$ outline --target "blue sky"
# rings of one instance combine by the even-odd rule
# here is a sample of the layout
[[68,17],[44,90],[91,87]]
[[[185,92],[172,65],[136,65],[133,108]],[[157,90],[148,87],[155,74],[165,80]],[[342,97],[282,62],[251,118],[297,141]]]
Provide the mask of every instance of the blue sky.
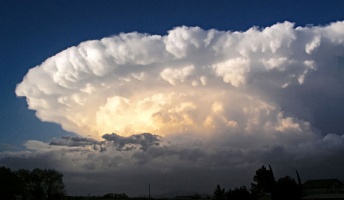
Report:
[[[38,155],[31,153],[28,160],[22,160],[18,153],[19,162],[11,162],[7,152],[25,150],[34,152],[61,151],[49,142],[63,146],[85,146],[77,137],[86,137],[88,133],[83,132],[73,133],[76,127],[62,129],[61,126],[70,123],[64,121],[57,123],[44,122],[35,116],[35,111],[29,110],[25,97],[17,97],[15,92],[17,84],[21,83],[28,70],[43,63],[47,59],[68,48],[89,40],[99,40],[105,37],[115,36],[121,33],[137,32],[166,36],[173,30],[183,32],[182,28],[174,29],[176,27],[200,27],[200,29],[184,29],[188,33],[199,31],[206,34],[209,29],[219,30],[218,35],[226,35],[226,31],[243,33],[254,26],[259,27],[252,34],[257,34],[266,27],[279,26],[288,30],[289,24],[283,22],[288,21],[295,24],[291,29],[296,30],[296,26],[307,27],[326,26],[331,23],[344,20],[344,1],[179,1],[25,1],[6,1],[0,1],[0,87],[2,112],[0,114],[0,151],[5,152],[0,157],[0,164],[15,168],[22,167],[30,168],[55,166],[67,175],[67,188],[75,194],[80,194],[82,186],[78,187],[83,181],[73,167],[58,165],[60,158],[44,161],[41,166],[29,163],[33,161],[40,161],[50,154]],[[278,118],[282,125],[276,128],[279,132],[285,131],[285,125],[301,130],[306,134],[296,138],[282,137],[267,149],[256,146],[252,147],[246,140],[256,140],[263,145],[266,141],[270,141],[270,137],[231,136],[228,143],[221,143],[222,134],[212,138],[204,135],[204,140],[190,140],[194,136],[183,137],[184,143],[161,150],[167,154],[173,152],[182,158],[175,163],[182,163],[186,165],[174,170],[157,173],[146,165],[142,166],[142,171],[136,171],[142,184],[146,183],[147,176],[151,175],[157,177],[165,173],[166,177],[182,176],[186,172],[180,169],[194,169],[189,165],[184,163],[184,159],[190,159],[194,156],[205,157],[203,161],[213,161],[210,155],[199,146],[209,143],[247,149],[251,152],[258,151],[259,160],[254,164],[247,162],[252,158],[246,154],[239,166],[247,166],[243,171],[253,169],[261,164],[273,163],[281,169],[277,173],[281,174],[295,170],[283,166],[292,161],[293,145],[297,145],[297,149],[325,148],[326,144],[334,147],[333,153],[317,162],[305,149],[305,154],[312,162],[307,166],[296,160],[293,167],[299,167],[309,178],[318,173],[323,177],[337,175],[341,172],[329,174],[321,172],[324,161],[340,166],[340,162],[332,159],[343,151],[343,127],[341,120],[343,116],[343,83],[324,68],[312,71],[312,66],[303,72],[295,71],[300,80],[295,86],[292,81],[284,83],[285,91],[268,86],[288,77],[277,73],[243,75],[243,79],[234,80],[224,74],[222,65],[213,64],[214,73],[235,88],[247,84],[246,88],[235,91],[246,93],[258,98],[263,104],[273,107],[274,118]],[[127,164],[131,163],[124,156],[142,156],[139,161],[145,163],[149,161],[142,159],[152,156],[152,165],[161,167],[160,158],[145,153],[147,145],[154,146],[155,142],[165,143],[155,136],[147,143],[146,139],[132,139],[130,135],[122,135],[124,143],[131,141],[133,146],[138,145],[143,152],[117,155]],[[90,163],[81,174],[86,173],[89,180],[96,179],[94,171],[101,173],[98,182],[109,182],[107,176],[112,170],[122,173],[128,177],[128,186],[134,179],[130,172],[120,168],[112,169],[91,170]],[[170,70],[160,72],[161,77],[174,86],[176,79],[170,72],[179,73],[179,70]],[[316,34],[312,43],[307,44],[306,50],[309,55],[320,45]],[[338,67],[341,67],[343,46],[333,45],[338,51]],[[240,183],[247,183],[247,177],[240,179],[234,175],[220,180],[224,182],[232,178]],[[214,171],[214,179],[209,179],[211,187],[215,186],[215,177],[221,177],[222,168]],[[223,106],[212,103],[213,112],[228,108],[217,95]],[[109,135],[100,139],[119,142],[122,136]],[[329,55],[320,53],[314,60],[319,66],[325,66],[320,59]],[[232,115],[234,120],[228,121],[228,125],[240,124],[240,117]],[[193,184],[192,177],[205,172],[202,168],[190,175],[189,183]],[[181,137],[169,133],[163,135],[174,141]],[[90,139],[86,144],[104,147],[104,143],[98,143]],[[250,77],[257,76],[256,87],[250,86]],[[93,192],[98,193],[106,192],[108,188],[96,187]],[[281,156],[281,160],[266,159],[268,155]],[[246,101],[232,100],[243,108]],[[261,104],[247,100],[247,104],[255,107]],[[66,158],[68,162],[78,155],[73,154]],[[231,155],[238,153],[232,149],[225,152]],[[197,189],[203,189],[209,186],[198,184]],[[234,174],[242,171],[228,167]],[[306,173],[314,164],[314,173]],[[221,157],[220,153],[213,156],[215,161]],[[192,82],[193,87],[203,81],[202,77],[199,82]],[[291,57],[296,60],[300,57],[296,53]],[[259,77],[268,80],[266,83],[260,82]],[[240,59],[233,61],[238,65],[242,64]],[[118,145],[117,149],[123,150],[126,146]],[[305,38],[300,39],[301,43],[307,39],[307,32]],[[291,145],[283,147],[283,141]],[[156,184],[162,179],[155,178]],[[223,62],[229,66],[233,62]],[[305,81],[302,73],[307,74]],[[194,134],[195,130],[190,131],[190,135]],[[238,100],[244,96],[237,95]],[[186,66],[186,70],[194,69]],[[220,84],[216,86],[227,88]],[[321,45],[328,43],[321,41]],[[165,187],[161,191],[168,191]],[[111,99],[116,103],[116,98]],[[61,138],[67,135],[71,137]],[[178,190],[178,186],[172,189]],[[190,60],[185,62],[194,63]],[[102,108],[107,109],[105,104]],[[255,57],[249,58],[259,60]]]

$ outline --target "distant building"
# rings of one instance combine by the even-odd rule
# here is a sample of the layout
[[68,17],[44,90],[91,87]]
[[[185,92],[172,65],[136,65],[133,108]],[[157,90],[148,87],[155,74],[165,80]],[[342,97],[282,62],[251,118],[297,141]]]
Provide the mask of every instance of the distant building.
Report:
[[303,192],[303,199],[312,200],[330,200],[328,199],[335,200],[344,200],[344,184],[340,181],[337,179],[321,179],[317,180],[309,180],[305,182],[302,186]]

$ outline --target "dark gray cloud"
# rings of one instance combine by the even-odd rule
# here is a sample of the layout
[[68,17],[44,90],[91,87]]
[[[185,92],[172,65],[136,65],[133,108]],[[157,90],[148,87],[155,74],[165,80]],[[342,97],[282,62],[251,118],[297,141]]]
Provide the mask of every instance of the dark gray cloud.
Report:
[[[118,147],[125,148],[126,144],[139,145],[148,133],[134,135],[126,138],[111,134],[106,135],[107,142],[127,140],[120,145],[109,147],[104,151],[95,150],[91,141],[88,145],[60,146],[52,145],[37,141],[26,142],[26,151],[6,152],[0,152],[0,164],[16,169],[21,168],[54,168],[64,173],[67,190],[72,194],[85,194],[85,188],[93,194],[102,194],[110,192],[125,192],[131,195],[146,195],[148,183],[152,185],[152,193],[159,194],[173,192],[177,194],[182,191],[211,192],[218,183],[227,188],[245,185],[249,187],[256,169],[263,165],[271,164],[275,171],[276,178],[288,175],[295,176],[295,169],[299,172],[303,181],[318,178],[336,178],[343,179],[344,169],[340,166],[344,166],[344,159],[340,156],[344,154],[344,136],[329,134],[317,140],[293,145],[279,145],[263,146],[252,148],[239,148],[231,146],[218,146],[208,140],[193,146],[186,143],[165,142],[166,138],[156,138],[149,133],[147,139],[149,144],[146,149],[134,148],[118,151]],[[159,140],[159,145],[153,144]],[[81,138],[80,141],[86,142]]]
[[118,134],[113,133],[111,134],[105,134],[101,137],[105,140],[100,141],[90,138],[86,138],[74,136],[64,136],[60,138],[53,138],[49,144],[53,146],[78,147],[91,147],[95,150],[104,151],[108,148],[110,149],[114,149],[118,151],[129,151],[137,148],[141,150],[146,151],[150,147],[155,146],[159,146],[161,141],[163,138],[160,136],[149,133],[144,133],[132,135],[127,137],[118,135]]
[[64,136],[60,138],[62,139],[53,138],[49,145],[63,146],[67,146],[71,147],[76,146],[81,146],[98,145],[102,143],[98,141],[91,138],[86,138],[70,136]]
[[127,137],[121,136],[114,133],[110,134],[105,134],[101,137],[112,144],[116,150],[130,150],[137,147],[142,150],[146,150],[151,146],[158,146],[162,137],[157,135],[154,135],[150,133],[145,133],[132,135]]

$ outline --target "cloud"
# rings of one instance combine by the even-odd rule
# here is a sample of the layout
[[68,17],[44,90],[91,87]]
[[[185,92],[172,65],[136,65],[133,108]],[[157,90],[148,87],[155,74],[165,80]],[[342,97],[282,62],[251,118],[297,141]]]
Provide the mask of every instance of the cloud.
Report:
[[[125,192],[130,195],[141,195],[146,194],[146,185],[151,184],[155,194],[159,194],[181,190],[212,193],[216,184],[220,184],[227,189],[231,187],[237,187],[241,185],[250,185],[255,171],[262,165],[271,164],[275,170],[276,178],[288,175],[294,176],[294,169],[298,170],[303,181],[310,178],[344,178],[339,176],[344,172],[341,167],[344,163],[340,155],[344,154],[344,137],[334,134],[330,134],[320,139],[294,145],[284,145],[264,146],[253,148],[238,148],[227,145],[219,146],[209,142],[198,143],[194,145],[169,142],[164,138],[159,137],[160,145],[151,145],[146,148],[132,148],[124,150],[116,148],[110,143],[105,143],[107,148],[103,151],[93,148],[94,144],[84,145],[75,145],[71,146],[67,144],[58,146],[38,141],[27,141],[25,150],[14,152],[0,152],[0,164],[16,169],[23,168],[53,168],[63,172],[65,181],[69,194],[85,195],[85,187],[93,194],[103,194],[111,192]],[[144,133],[124,138],[114,134],[107,135],[108,141],[127,141],[126,144],[143,143],[142,140],[155,141],[154,135]],[[131,140],[137,142],[129,142]]]
[[54,138],[53,141],[50,142],[50,145],[63,146],[82,146],[95,145],[100,144],[102,143],[98,141],[91,138],[84,138],[68,136],[64,136],[60,139],[58,139]]
[[[148,149],[149,147],[154,146],[158,146],[164,141],[161,141],[162,137],[157,135],[154,135],[149,133],[145,133],[137,134],[126,137],[122,136],[121,136],[114,133],[110,134],[105,134],[101,137],[105,140],[100,141],[89,138],[85,138],[68,136],[64,136],[59,139],[54,137],[49,144],[53,146],[68,147],[92,147],[93,150],[106,151],[107,148],[114,149],[118,151],[129,151],[137,148],[144,151]],[[39,145],[30,145],[32,141],[26,143],[26,146],[41,146]]]
[[[165,35],[153,35],[137,33],[124,33],[99,40],[87,41],[59,53],[28,71],[22,82],[17,85],[16,94],[26,98],[30,109],[35,110],[37,117],[44,121],[58,123],[66,130],[77,133],[81,137],[66,137],[53,139],[50,144],[37,141],[27,141],[25,151],[0,153],[0,162],[10,166],[35,166],[27,163],[33,159],[46,166],[53,166],[67,174],[67,185],[80,184],[80,188],[69,189],[76,193],[83,191],[81,186],[90,187],[96,185],[98,191],[104,191],[108,188],[127,188],[154,183],[160,192],[185,188],[193,184],[195,190],[213,192],[209,188],[221,183],[237,186],[250,183],[255,170],[263,164],[269,164],[278,169],[277,175],[283,176],[296,169],[305,177],[322,178],[336,177],[344,173],[338,166],[344,165],[344,160],[339,158],[344,152],[343,125],[340,121],[344,116],[343,70],[344,44],[344,22],[336,22],[325,26],[295,27],[293,23],[283,22],[264,28],[254,27],[244,32],[205,30],[198,27],[176,27]],[[145,188],[130,192],[144,195]]]
[[157,135],[153,135],[149,133],[145,133],[132,135],[127,137],[122,137],[114,133],[110,134],[106,134],[102,136],[107,142],[111,142],[111,146],[112,145],[118,150],[130,150],[134,148],[138,145],[141,150],[146,150],[151,146],[159,146],[160,142],[159,136]]
[[[319,92],[336,92],[337,88],[331,88],[332,83],[343,83],[338,75],[343,71],[338,69],[337,59],[344,55],[343,48],[344,22],[338,22],[322,27],[294,27],[294,23],[284,22],[261,29],[254,27],[244,32],[228,32],[213,30],[203,30],[198,27],[176,27],[165,36],[136,33],[123,33],[116,36],[84,42],[77,46],[71,47],[57,54],[30,70],[16,89],[16,95],[26,97],[30,109],[36,110],[36,116],[42,120],[58,123],[66,130],[74,132],[84,137],[90,137],[100,140],[103,134],[114,132],[123,136],[144,132],[167,136],[175,134],[194,134],[200,137],[225,133],[230,136],[236,134],[260,137],[264,141],[280,143],[299,140],[300,142],[319,137],[312,129],[323,128],[311,123],[314,118],[320,118],[314,111],[312,101],[308,105],[302,102],[302,98],[309,98]],[[308,116],[295,110],[297,106],[304,107],[305,112],[309,108]],[[289,96],[296,96],[297,102],[290,100]],[[326,113],[326,106],[319,105],[322,111]],[[339,98],[343,98],[343,94],[335,93]]]

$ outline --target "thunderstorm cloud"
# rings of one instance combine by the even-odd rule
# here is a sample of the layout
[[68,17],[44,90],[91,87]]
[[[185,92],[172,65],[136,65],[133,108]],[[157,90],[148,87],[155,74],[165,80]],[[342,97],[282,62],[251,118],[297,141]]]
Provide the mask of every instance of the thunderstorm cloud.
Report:
[[[63,129],[77,133],[80,137],[53,138],[51,142],[29,141],[25,144],[27,151],[0,153],[0,161],[14,167],[33,159],[58,168],[68,175],[67,186],[78,183],[82,191],[82,185],[98,185],[94,181],[111,183],[123,188],[132,184],[144,185],[149,177],[151,183],[158,183],[168,178],[170,185],[160,185],[160,191],[191,185],[203,190],[208,185],[231,180],[238,183],[247,183],[253,175],[244,172],[253,171],[261,164],[270,163],[281,168],[288,166],[310,176],[319,175],[319,171],[325,167],[331,168],[328,172],[335,176],[335,171],[344,172],[335,166],[343,166],[344,139],[342,122],[344,105],[344,22],[337,22],[324,26],[295,27],[293,23],[283,22],[265,28],[253,27],[243,32],[211,30],[204,30],[198,27],[176,27],[165,35],[151,35],[134,32],[121,34],[99,40],[87,41],[58,53],[30,70],[16,89],[17,96],[26,98],[29,108],[35,111],[40,120],[60,124]],[[329,166],[330,160],[336,160],[337,164]],[[17,159],[8,159],[9,154]],[[197,180],[190,177],[202,177]],[[122,180],[119,174],[127,179]]]
[[[256,137],[259,142],[279,143],[305,141],[319,137],[311,124],[312,116],[312,103],[301,102],[303,94],[313,95],[319,93],[343,96],[336,88],[332,88],[334,83],[343,84],[343,67],[337,63],[344,55],[344,22],[338,22],[322,27],[294,27],[294,23],[284,22],[262,29],[254,27],[244,32],[227,32],[215,30],[203,30],[197,27],[176,27],[163,36],[143,34],[134,32],[81,43],[80,45],[69,48],[49,58],[40,65],[30,69],[24,79],[16,88],[16,95],[26,97],[29,108],[36,111],[36,116],[42,120],[60,124],[65,130],[75,132],[81,136],[99,139],[105,134],[114,132],[123,136],[146,132],[163,136],[176,135],[196,135],[201,138],[210,138],[216,135],[228,135],[228,137]],[[296,110],[296,106],[305,108],[302,114]]]

